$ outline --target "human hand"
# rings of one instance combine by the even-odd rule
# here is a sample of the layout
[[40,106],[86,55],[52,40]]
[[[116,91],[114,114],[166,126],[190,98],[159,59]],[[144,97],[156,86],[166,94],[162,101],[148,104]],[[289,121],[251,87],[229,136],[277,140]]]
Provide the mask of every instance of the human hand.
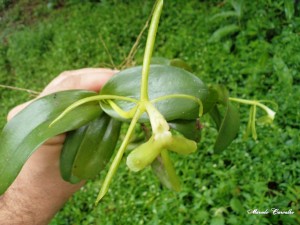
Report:
[[[46,141],[28,160],[23,167],[20,173],[16,179],[6,192],[5,194],[0,197],[0,221],[6,221],[7,224],[47,224],[55,214],[63,205],[71,195],[79,189],[85,183],[71,184],[65,181],[61,178],[59,166],[59,158],[65,137],[65,135],[61,134]],[[64,72],[49,83],[38,97],[41,97],[59,91],[74,89],[84,89],[98,92],[104,84],[116,71],[108,69],[96,69],[88,68],[77,70]],[[34,100],[22,104],[12,109],[8,115],[8,121],[12,118]]]

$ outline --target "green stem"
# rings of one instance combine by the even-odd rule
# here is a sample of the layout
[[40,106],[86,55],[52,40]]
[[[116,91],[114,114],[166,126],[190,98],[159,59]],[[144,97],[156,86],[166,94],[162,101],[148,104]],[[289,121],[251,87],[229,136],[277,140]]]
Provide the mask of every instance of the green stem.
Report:
[[121,108],[115,103],[111,100],[107,100],[108,103],[117,114],[122,117],[126,119],[131,119],[133,117],[136,110],[138,106],[137,105],[129,110],[130,111],[126,111]]
[[255,140],[257,140],[257,134],[255,125],[256,115],[256,107],[254,104],[252,114],[252,124],[251,128],[252,134],[252,138]]
[[104,196],[107,192],[110,184],[112,180],[112,178],[116,172],[124,153],[126,148],[130,141],[131,136],[134,130],[136,124],[139,118],[145,111],[144,107],[138,107],[128,129],[123,141],[113,161],[105,178],[104,182],[98,195],[95,204],[99,204],[98,203]]
[[171,95],[166,95],[158,97],[150,101],[153,103],[160,102],[158,101],[166,100],[172,98],[183,98],[192,100],[198,103],[202,102],[201,101],[200,99],[191,95],[181,94],[169,94]]
[[256,105],[260,102],[253,100],[248,100],[244,99],[236,98],[229,97],[229,100],[232,101],[244,104],[252,105]]
[[150,65],[153,50],[157,31],[159,21],[162,9],[163,4],[163,0],[158,0],[155,5],[155,7],[151,22],[148,33],[147,41],[145,51],[143,62],[142,74],[141,91],[141,99],[142,101],[146,101],[149,99],[148,94],[148,81]]
[[82,99],[75,102],[65,109],[57,118],[53,120],[49,126],[50,127],[60,120],[61,119],[68,113],[77,107],[83,104],[94,101],[105,100],[121,100],[133,102],[137,103],[138,101],[138,100],[131,98],[122,96],[110,95],[96,95],[98,96],[93,96],[85,98]]
[[234,101],[239,103],[251,105],[255,105],[263,109],[267,113],[269,117],[273,120],[275,116],[275,112],[271,109],[265,105],[259,102],[260,101],[248,100],[236,98],[229,98],[230,101]]

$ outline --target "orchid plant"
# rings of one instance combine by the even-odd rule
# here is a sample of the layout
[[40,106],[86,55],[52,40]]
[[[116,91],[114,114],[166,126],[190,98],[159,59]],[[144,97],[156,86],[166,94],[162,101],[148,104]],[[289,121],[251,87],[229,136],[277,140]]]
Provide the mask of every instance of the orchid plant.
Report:
[[[265,116],[259,119],[259,122],[269,123],[274,120],[275,112],[264,104],[273,102],[249,100],[230,97],[226,88],[221,85],[206,85],[196,76],[186,70],[186,66],[183,62],[176,60],[163,60],[163,63],[155,63],[152,59],[152,55],[159,22],[163,6],[163,0],[157,0],[155,4],[150,25],[142,66],[132,67],[121,71],[109,80],[103,87],[100,93],[80,90],[65,91],[52,94],[36,100],[10,121],[4,128],[0,137],[0,194],[4,193],[16,177],[29,156],[46,140],[52,136],[65,132],[69,132],[61,154],[61,173],[63,178],[72,183],[95,177],[108,163],[113,153],[120,135],[121,123],[130,123],[120,146],[113,158],[109,169],[96,200],[96,204],[105,196],[133,135],[137,124],[143,124],[151,130],[148,138],[129,153],[127,157],[126,164],[131,171],[137,172],[151,165],[156,175],[165,186],[176,191],[180,191],[180,182],[169,156],[170,152],[187,155],[197,151],[198,133],[200,132],[199,123],[200,118],[206,114],[210,115],[215,122],[219,133],[214,146],[215,153],[225,149],[234,139],[238,135],[240,121],[238,111],[232,102],[250,105],[250,115],[246,133],[256,139],[256,112],[258,108],[266,112]],[[29,124],[21,125],[28,116],[35,118]]]

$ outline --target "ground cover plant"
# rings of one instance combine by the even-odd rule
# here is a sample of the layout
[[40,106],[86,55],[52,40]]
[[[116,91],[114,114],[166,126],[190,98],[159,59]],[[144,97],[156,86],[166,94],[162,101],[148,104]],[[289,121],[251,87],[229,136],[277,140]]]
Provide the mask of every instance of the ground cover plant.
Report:
[[[76,208],[67,205],[62,218],[59,216],[53,223],[61,224],[70,223],[94,223],[98,221],[116,223],[158,223],[163,220],[171,224],[175,217],[181,223],[193,223],[221,221],[225,218],[227,223],[236,224],[242,221],[251,224],[294,222],[297,217],[271,216],[259,217],[247,214],[246,210],[252,208],[280,206],[285,207],[291,206],[297,211],[297,189],[299,170],[297,163],[297,129],[299,125],[299,113],[296,101],[286,101],[291,98],[297,100],[299,90],[295,84],[298,80],[299,62],[295,50],[297,46],[297,35],[293,31],[293,23],[297,23],[297,14],[291,22],[286,21],[283,4],[275,5],[270,4],[268,10],[276,12],[276,16],[280,15],[281,19],[275,20],[269,15],[261,16],[268,22],[278,23],[272,31],[251,24],[251,16],[241,21],[241,31],[230,36],[224,36],[222,44],[206,42],[221,24],[213,20],[208,28],[199,26],[200,19],[207,22],[209,15],[204,13],[207,8],[213,16],[218,11],[230,10],[231,5],[227,4],[224,6],[201,4],[192,1],[188,3],[169,3],[170,9],[175,11],[180,5],[191,18],[179,18],[188,23],[192,17],[195,30],[199,29],[199,37],[192,38],[193,31],[182,28],[181,35],[168,34],[179,28],[165,25],[174,23],[171,19],[172,10],[166,13],[160,29],[166,29],[162,43],[158,40],[158,56],[177,57],[190,59],[192,67],[202,79],[212,83],[226,83],[232,93],[244,96],[252,95],[258,99],[267,94],[270,100],[275,96],[280,107],[279,118],[271,130],[258,130],[266,139],[259,138],[258,142],[243,143],[240,137],[232,147],[219,156],[213,155],[212,147],[198,152],[191,158],[177,158],[175,166],[181,174],[189,174],[184,181],[184,189],[179,195],[162,190],[147,171],[141,173],[141,178],[145,180],[144,186],[131,190],[123,190],[128,184],[138,182],[133,174],[121,173],[117,178],[121,182],[111,188],[120,187],[108,193],[109,197],[100,204],[99,210],[94,210],[88,217],[75,210],[91,211],[95,192],[88,191],[88,187],[97,188],[97,181],[89,184],[82,191],[81,195],[75,196],[71,203],[82,205]],[[49,41],[59,46],[61,40],[54,38],[54,30],[45,30],[44,25],[34,27],[42,36],[30,34],[30,30],[23,29],[19,35],[9,36],[10,43],[2,46],[4,71],[10,68],[19,76],[23,73],[25,77],[17,79],[4,73],[1,79],[6,80],[5,84],[24,87],[26,75],[40,73],[35,76],[48,76],[46,72],[41,71],[53,70],[50,60],[47,64],[46,56],[55,58],[55,54],[63,54],[45,46],[45,42]],[[213,146],[213,139],[210,135],[213,130],[213,122],[208,120],[203,122],[206,128],[202,134],[202,146]],[[46,61],[42,66],[40,62],[32,68],[27,65],[18,64],[22,61],[11,59],[25,56],[19,52],[26,52],[33,55],[28,59]],[[94,4],[79,6],[74,3],[68,6],[76,16],[84,12],[97,11]],[[82,62],[78,56],[65,54],[64,60],[72,62],[74,67],[93,65],[98,62]],[[136,9],[142,5],[130,3],[116,4],[112,2],[100,5],[108,10],[113,6],[130,10],[127,4]],[[66,34],[77,26],[84,30],[87,24],[79,20],[70,22],[71,27]],[[73,43],[76,38],[71,35],[69,44],[65,42],[65,51],[75,52]],[[82,40],[77,47],[87,54],[94,54],[93,49],[87,49]],[[111,45],[120,44],[118,48],[125,52],[130,49],[129,45],[122,50],[122,40],[118,42],[118,35],[115,43],[105,41]],[[184,41],[193,39],[194,46],[199,46],[200,51],[190,47]],[[130,215],[126,207],[135,208],[136,215]],[[283,162],[285,167],[271,168],[275,161],[281,166]],[[284,90],[289,94],[279,97],[275,95]],[[267,32],[275,32],[274,36],[268,41]],[[57,19],[53,23],[58,29],[61,22]],[[199,15],[194,12],[204,12],[203,18],[198,19]],[[150,1],[144,10],[149,12],[151,6]],[[9,97],[2,104],[6,101],[5,107],[9,107]],[[258,66],[256,62],[257,56],[261,56]],[[25,41],[22,48],[22,42],[27,36],[29,43]],[[37,52],[28,52],[26,48],[33,49]],[[250,32],[253,27],[261,30]],[[247,181],[246,177],[250,177],[252,184]],[[9,90],[3,90],[2,94],[7,94]],[[142,54],[138,52],[137,62]],[[277,79],[270,79],[271,74]],[[250,27],[244,27],[248,22]],[[94,40],[99,40],[97,34]],[[178,198],[175,202],[169,200]],[[243,207],[237,207],[240,202]],[[121,27],[120,33],[125,32]],[[119,169],[126,171],[126,167]],[[79,197],[83,201],[76,201]],[[255,37],[260,34],[264,37]],[[113,55],[114,60],[119,58]],[[142,21],[138,27],[142,27]],[[276,82],[278,78],[282,82]],[[246,172],[244,168],[249,168]]]

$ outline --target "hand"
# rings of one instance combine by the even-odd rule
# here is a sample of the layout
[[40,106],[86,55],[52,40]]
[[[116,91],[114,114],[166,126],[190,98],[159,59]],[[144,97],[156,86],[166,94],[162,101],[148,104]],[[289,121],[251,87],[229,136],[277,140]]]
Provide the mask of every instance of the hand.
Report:
[[[2,225],[23,224],[21,225],[34,224],[48,224],[51,219],[55,214],[63,205],[73,193],[80,189],[84,183],[72,184],[64,181],[61,177],[59,167],[59,158],[65,135],[61,134],[46,141],[28,160],[23,167],[20,173],[16,179],[6,192],[0,198],[0,220]],[[49,83],[39,96],[40,97],[59,91],[73,89],[83,89],[95,91],[99,91],[103,85],[116,71],[108,69],[92,69],[90,68],[64,72]],[[16,107],[9,112],[8,117],[8,121],[12,118],[34,100],[32,100]]]

